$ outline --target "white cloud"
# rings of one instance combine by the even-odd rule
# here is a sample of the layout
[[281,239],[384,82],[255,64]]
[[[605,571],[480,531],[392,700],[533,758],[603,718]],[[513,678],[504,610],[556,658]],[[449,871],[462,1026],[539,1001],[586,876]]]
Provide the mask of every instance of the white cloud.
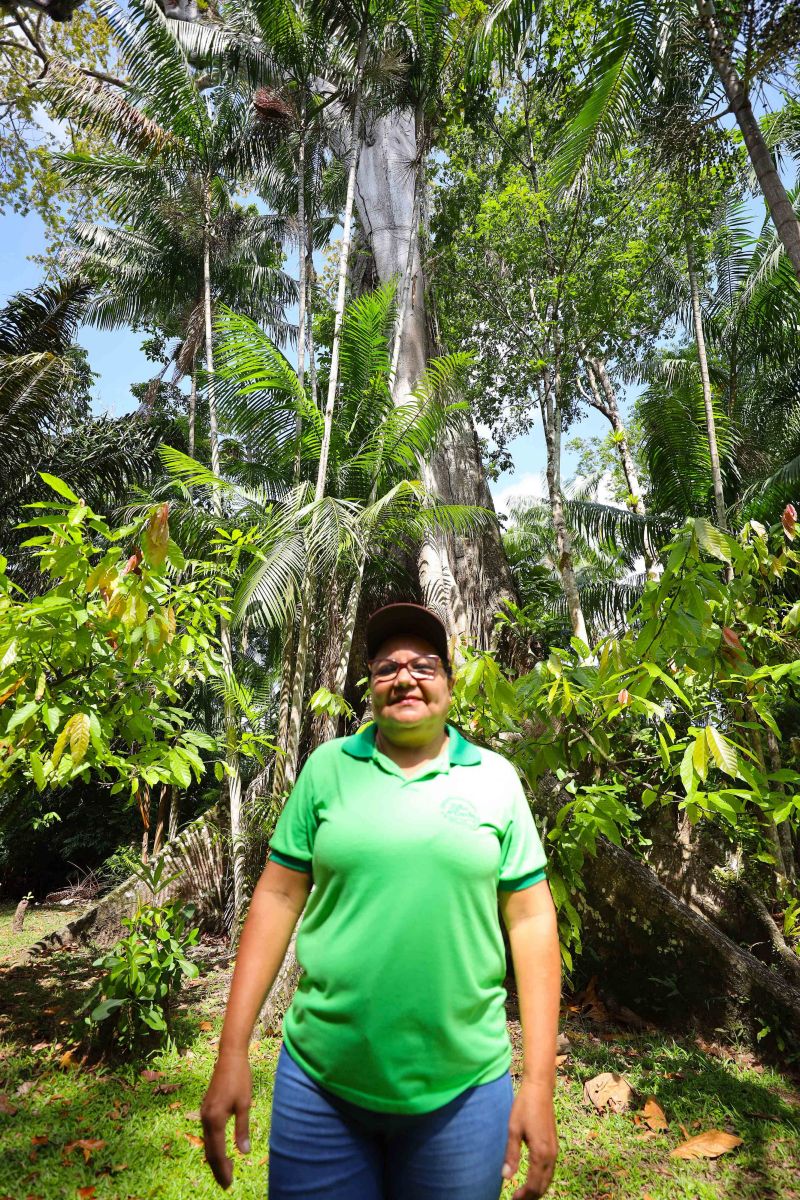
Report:
[[542,474],[525,473],[516,481],[499,488],[490,487],[497,512],[507,513],[511,502],[518,499],[528,499],[543,500],[547,495],[546,480]]

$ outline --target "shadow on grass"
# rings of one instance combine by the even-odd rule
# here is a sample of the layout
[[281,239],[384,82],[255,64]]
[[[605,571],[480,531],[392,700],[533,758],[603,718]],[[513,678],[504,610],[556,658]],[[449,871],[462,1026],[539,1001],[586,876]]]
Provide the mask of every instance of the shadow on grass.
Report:
[[[636,1196],[641,1186],[655,1197],[732,1200],[800,1197],[800,1100],[795,1081],[755,1062],[746,1054],[747,1065],[737,1065],[733,1052],[728,1058],[712,1056],[691,1042],[657,1034],[637,1035],[604,1027],[601,1037],[579,1022],[566,1027],[574,1051],[560,1089],[563,1156],[560,1173],[570,1172],[571,1187],[555,1189],[554,1196],[597,1197]],[[585,1082],[604,1071],[623,1073],[641,1101],[653,1095],[667,1116],[670,1130],[655,1136],[631,1114],[601,1115],[588,1111],[582,1095]],[[734,1133],[744,1140],[737,1151],[714,1160],[687,1161],[670,1158],[670,1151],[688,1137],[713,1129]]]
[[[79,1196],[78,1188],[94,1188],[91,1200],[180,1200],[218,1197],[220,1193],[207,1168],[200,1143],[199,1107],[214,1065],[224,969],[207,971],[182,990],[173,1022],[174,1048],[128,1061],[109,1055],[102,1057],[70,1042],[77,1012],[95,985],[94,952],[64,950],[17,965],[0,964],[0,1196],[14,1200],[58,1200]],[[264,1197],[266,1189],[266,1142],[272,1085],[279,1044],[268,1040],[254,1048],[253,1074],[256,1093],[253,1115],[254,1154],[237,1164],[237,1195],[244,1200]]]

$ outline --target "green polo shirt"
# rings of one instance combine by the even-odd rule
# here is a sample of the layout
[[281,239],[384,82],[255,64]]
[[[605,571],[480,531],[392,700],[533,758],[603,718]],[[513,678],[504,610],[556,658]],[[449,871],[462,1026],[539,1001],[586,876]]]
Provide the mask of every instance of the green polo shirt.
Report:
[[311,872],[314,882],[297,937],[297,958],[304,972],[284,1024],[284,1042],[293,1059],[315,1080],[334,1094],[365,1108],[383,1112],[424,1113],[442,1106],[468,1088],[498,1078],[508,1069],[511,1057],[504,1010],[505,951],[498,917],[497,890],[521,890],[545,879],[545,856],[519,778],[507,759],[467,742],[452,725],[444,753],[410,777],[376,748],[373,724],[353,736],[327,742],[310,755],[278,821],[271,845],[271,859],[286,867]]

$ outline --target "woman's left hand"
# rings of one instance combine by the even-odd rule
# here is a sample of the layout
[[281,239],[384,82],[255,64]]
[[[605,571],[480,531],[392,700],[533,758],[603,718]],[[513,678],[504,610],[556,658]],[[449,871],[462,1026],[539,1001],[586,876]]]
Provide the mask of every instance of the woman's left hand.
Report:
[[551,1182],[558,1153],[558,1142],[551,1088],[523,1080],[512,1107],[509,1122],[509,1131],[502,1174],[504,1179],[512,1179],[519,1167],[521,1143],[525,1142],[528,1148],[528,1168],[526,1182],[513,1193],[513,1200],[537,1200],[545,1194]]

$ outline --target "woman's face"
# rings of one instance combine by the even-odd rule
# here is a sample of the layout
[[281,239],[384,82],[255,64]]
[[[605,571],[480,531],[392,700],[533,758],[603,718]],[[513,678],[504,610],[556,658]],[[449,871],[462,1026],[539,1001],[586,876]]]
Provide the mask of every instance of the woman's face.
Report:
[[[377,679],[371,669],[370,685],[374,717],[376,724],[388,741],[401,745],[422,745],[431,740],[444,729],[451,700],[451,685],[445,669],[440,660],[432,679],[415,680],[408,670],[401,668],[392,680],[384,681]],[[405,664],[419,657],[436,656],[436,650],[423,639],[409,634],[391,638],[381,645],[370,666],[374,667],[381,659],[390,659],[399,664]]]

